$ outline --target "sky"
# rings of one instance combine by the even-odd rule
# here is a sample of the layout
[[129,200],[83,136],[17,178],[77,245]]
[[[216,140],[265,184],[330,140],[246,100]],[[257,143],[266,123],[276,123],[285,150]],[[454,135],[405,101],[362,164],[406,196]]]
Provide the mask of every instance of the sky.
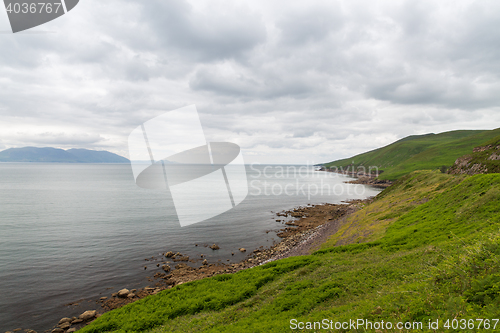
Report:
[[24,32],[12,34],[6,12],[0,7],[0,149],[29,146],[107,150],[128,157],[127,138],[132,131],[146,121],[170,111],[195,103],[208,141],[225,141],[239,144],[246,163],[319,163],[347,157],[386,145],[406,136],[462,129],[492,129],[500,127],[500,2],[495,0],[469,1],[314,1],[262,1],[106,0],[82,0],[74,9],[58,19]]

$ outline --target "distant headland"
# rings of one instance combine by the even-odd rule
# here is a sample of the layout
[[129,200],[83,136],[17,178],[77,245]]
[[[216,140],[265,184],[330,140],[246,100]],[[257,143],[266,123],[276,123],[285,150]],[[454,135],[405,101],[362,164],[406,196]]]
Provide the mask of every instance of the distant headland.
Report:
[[57,148],[47,147],[42,148],[32,147],[24,147],[22,148],[10,148],[0,152],[0,162],[40,162],[63,163],[131,163],[128,159],[119,155],[106,151],[99,151],[84,149],[75,149],[75,148],[66,150]]

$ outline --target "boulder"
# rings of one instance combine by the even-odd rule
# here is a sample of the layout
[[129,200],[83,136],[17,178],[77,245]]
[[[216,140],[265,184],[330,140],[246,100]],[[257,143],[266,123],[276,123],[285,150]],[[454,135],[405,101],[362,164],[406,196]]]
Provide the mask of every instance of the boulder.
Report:
[[171,269],[172,268],[168,265],[163,265],[162,268],[165,272],[169,272]]
[[53,333],[64,333],[64,330],[60,328],[56,328],[51,331]]
[[209,247],[213,250],[218,250],[221,248],[216,244],[214,244]]
[[208,262],[205,258],[202,263],[204,265],[208,265]]
[[85,321],[89,320],[95,317],[96,315],[96,310],[90,310],[86,311],[78,317],[81,319]]
[[75,324],[81,323],[84,321],[81,319],[75,319],[70,323],[74,325]]
[[69,328],[70,328],[71,324],[70,322],[65,322],[63,323],[58,325],[58,327],[65,330]]
[[61,319],[60,320],[58,324],[59,324],[59,325],[67,322],[71,322],[72,320],[71,318],[65,317]]
[[239,251],[242,252],[246,252],[246,249],[244,248],[240,248]]
[[119,291],[118,290],[117,296],[121,298],[126,298],[130,292],[128,289],[123,289]]
[[134,298],[136,295],[133,293],[129,293],[127,296],[127,298]]
[[67,330],[66,333],[71,333],[76,332],[76,328],[71,328]]
[[175,254],[171,251],[169,251],[164,255],[169,258],[173,256]]

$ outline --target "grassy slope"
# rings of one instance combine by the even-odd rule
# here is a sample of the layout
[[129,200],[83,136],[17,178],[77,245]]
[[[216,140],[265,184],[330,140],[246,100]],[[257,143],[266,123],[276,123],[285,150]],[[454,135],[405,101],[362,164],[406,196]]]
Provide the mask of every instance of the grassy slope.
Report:
[[[325,318],[338,321],[361,318],[373,321],[422,321],[427,323],[427,319],[466,318],[500,318],[500,213],[500,175],[454,176],[428,171],[419,171],[403,177],[350,219],[342,230],[313,255],[280,260],[263,266],[181,285],[105,314],[85,328],[81,332],[259,332],[289,332],[292,317],[302,321],[320,321]],[[346,243],[350,245],[333,246]]]
[[411,136],[384,147],[346,159],[334,161],[326,164],[327,167],[335,167],[346,169],[353,161],[356,167],[362,165],[367,169],[371,166],[375,166],[384,171],[379,178],[393,180],[411,172],[417,170],[429,170],[436,169],[444,165],[451,166],[458,157],[470,153],[474,147],[478,146],[500,134],[500,129],[488,131],[455,131],[442,133],[433,135]]

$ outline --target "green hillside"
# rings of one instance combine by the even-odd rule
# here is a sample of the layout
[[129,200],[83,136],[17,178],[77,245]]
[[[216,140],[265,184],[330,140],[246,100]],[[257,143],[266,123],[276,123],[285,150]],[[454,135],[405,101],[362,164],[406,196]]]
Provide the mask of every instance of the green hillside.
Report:
[[[329,239],[320,250],[311,255],[278,260],[255,268],[183,284],[106,313],[81,330],[82,333],[95,332],[290,332],[292,328],[316,328],[309,331],[346,332],[409,332],[411,329],[395,329],[399,322],[421,332],[450,332],[479,331],[485,328],[495,331],[499,329],[500,303],[500,174],[492,174],[471,176],[442,174],[438,171],[418,171],[402,177],[373,201],[347,219],[341,230]],[[364,325],[335,328],[335,323],[349,323],[350,319]],[[429,320],[439,320],[437,329],[429,328]],[[385,329],[379,329],[372,323],[386,322]],[[388,330],[388,321],[394,326]]]
[[380,170],[384,172],[380,174],[380,179],[394,180],[404,175],[416,170],[432,170],[444,166],[451,167],[456,159],[463,155],[471,153],[473,148],[481,145],[499,135],[500,135],[500,129],[480,131],[468,131],[464,130],[407,137],[387,146],[349,158],[335,161],[325,164],[326,167],[331,168],[337,167],[344,170],[349,167],[351,171],[353,161],[355,170],[362,166],[368,170],[370,166],[376,166]]

